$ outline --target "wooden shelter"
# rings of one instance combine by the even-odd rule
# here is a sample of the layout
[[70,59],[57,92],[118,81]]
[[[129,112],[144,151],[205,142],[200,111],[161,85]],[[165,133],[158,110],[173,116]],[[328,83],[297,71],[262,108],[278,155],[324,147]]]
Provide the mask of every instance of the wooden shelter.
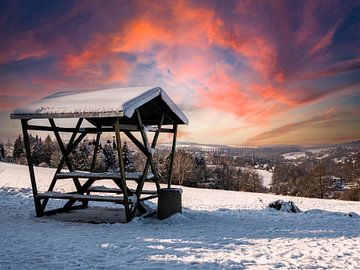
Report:
[[[89,201],[102,201],[119,203],[124,205],[127,223],[133,218],[136,211],[141,209],[143,201],[157,197],[160,186],[156,169],[152,156],[160,133],[171,133],[173,137],[168,178],[168,188],[170,188],[178,125],[187,124],[188,120],[183,113],[160,87],[150,88],[121,88],[84,92],[74,91],[62,92],[54,94],[14,111],[11,115],[11,119],[21,119],[24,140],[36,212],[37,217],[75,209],[86,208]],[[29,138],[29,131],[46,131],[53,132],[62,153],[62,157],[46,192],[39,193],[37,188],[36,179],[32,162]],[[115,133],[119,170],[114,172],[98,172],[94,171],[101,135],[106,132]],[[87,135],[96,135],[94,150],[90,171],[76,171],[69,157],[71,153]],[[126,172],[123,159],[122,142],[124,134],[146,157],[145,166],[141,172]],[[72,179],[76,190],[66,193],[54,192],[55,184],[62,179]],[[96,187],[92,184],[101,179],[112,179],[117,188]],[[49,199],[63,199],[67,202],[60,208],[48,210],[47,206]],[[57,122],[59,118],[72,118],[77,120],[75,127],[61,127]],[[151,191],[143,189],[145,180],[155,182],[156,189]],[[136,180],[136,189],[130,189],[126,180]],[[64,142],[60,133],[71,133],[68,143]],[[33,119],[43,119],[41,124],[33,124]],[[151,143],[148,136],[149,132],[154,132]],[[67,170],[62,169],[66,164]],[[137,132],[141,136],[136,136]]]

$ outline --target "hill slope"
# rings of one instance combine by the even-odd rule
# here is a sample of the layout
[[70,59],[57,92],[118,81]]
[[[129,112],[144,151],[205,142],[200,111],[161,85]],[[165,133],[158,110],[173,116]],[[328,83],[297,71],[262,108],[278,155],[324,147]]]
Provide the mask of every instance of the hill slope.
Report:
[[[354,269],[360,265],[360,259],[358,255],[360,251],[360,203],[330,200],[295,198],[265,194],[187,188],[183,187],[183,200],[184,212],[162,221],[152,218],[136,218],[128,224],[95,224],[63,221],[66,214],[41,218],[35,218],[27,167],[13,164],[0,163],[0,269],[41,269],[48,268],[75,269],[96,268],[121,269],[173,269],[217,269],[221,268],[240,269],[337,269],[341,268]],[[266,204],[280,198],[294,201],[304,213],[293,214],[266,209]],[[35,168],[39,178],[39,190],[45,190],[54,170],[42,168]],[[114,219],[118,213],[116,209],[109,209],[106,213],[102,212],[108,219]],[[60,188],[65,190],[70,187],[67,179]],[[354,212],[351,216],[347,212]]]

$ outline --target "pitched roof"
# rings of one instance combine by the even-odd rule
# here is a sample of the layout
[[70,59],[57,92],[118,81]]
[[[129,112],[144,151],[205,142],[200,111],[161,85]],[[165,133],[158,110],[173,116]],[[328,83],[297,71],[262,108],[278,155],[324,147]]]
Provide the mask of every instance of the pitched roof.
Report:
[[132,118],[136,109],[141,107],[145,110],[147,115],[155,114],[159,115],[159,109],[167,113],[177,124],[188,124],[188,119],[184,114],[165,92],[162,88],[158,87],[153,88],[143,87],[133,87],[129,88],[119,88],[91,91],[84,92],[72,91],[61,92],[50,95],[14,111],[11,115],[11,119],[28,119],[51,118],[102,118],[117,117]]

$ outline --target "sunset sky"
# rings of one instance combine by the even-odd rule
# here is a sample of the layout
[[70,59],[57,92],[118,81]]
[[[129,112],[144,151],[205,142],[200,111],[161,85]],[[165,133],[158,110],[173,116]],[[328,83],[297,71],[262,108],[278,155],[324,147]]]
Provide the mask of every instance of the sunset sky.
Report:
[[55,92],[67,90],[87,90],[131,86],[161,86],[183,110],[189,119],[190,125],[180,129],[180,140],[203,143],[242,145],[302,144],[307,145],[353,141],[360,139],[360,1],[205,1],[0,1],[0,140],[13,139],[19,132],[19,120],[9,120],[9,113],[18,107]]

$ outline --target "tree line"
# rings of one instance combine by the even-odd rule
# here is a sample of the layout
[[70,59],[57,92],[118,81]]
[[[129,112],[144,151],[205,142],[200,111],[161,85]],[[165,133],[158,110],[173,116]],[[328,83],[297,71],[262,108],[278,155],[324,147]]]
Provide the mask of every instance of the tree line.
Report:
[[333,198],[360,201],[360,152],[356,152],[347,156],[343,162],[337,164],[332,158],[314,159],[309,159],[299,164],[284,162],[278,163],[275,167],[272,178],[272,183],[270,191],[277,194],[306,197],[325,198]]
[[[49,134],[43,141],[42,137],[29,135],[30,148],[31,152],[31,161],[35,166],[50,167],[56,168],[60,162],[62,154],[58,145],[55,141],[54,142]],[[103,146],[100,142],[96,155],[97,155],[94,170],[98,172],[113,171],[117,169],[118,159],[116,149],[116,143],[108,140]],[[95,149],[95,140],[89,140],[85,139],[70,153],[69,158],[70,161],[76,170],[90,170],[91,165]],[[27,162],[25,152],[24,143],[20,134],[14,143],[12,157],[13,161],[20,164],[26,164]],[[132,154],[126,142],[122,145],[123,153],[123,158],[126,171],[134,171],[134,163]]]
[[[214,155],[211,162],[216,164],[214,168],[208,167],[204,156],[197,155],[178,149],[175,155],[172,180],[172,184],[194,187],[240,191],[257,192],[267,192],[266,188],[262,185],[262,179],[256,171],[250,168],[244,169],[240,169],[238,161],[232,161],[227,157],[218,157]],[[49,167],[57,167],[62,157],[62,154],[57,143],[48,135],[43,139],[36,135],[35,137],[31,135],[29,137],[32,163],[36,166]],[[115,141],[108,140],[104,145],[100,144],[98,148],[96,161],[94,171],[101,172],[118,170],[118,159]],[[69,156],[70,161],[76,170],[90,170],[91,162],[94,154],[95,140],[87,140],[85,139],[73,150]],[[123,158],[126,171],[142,171],[146,161],[146,157],[140,152],[132,151],[125,141],[123,147]],[[159,177],[160,182],[167,183],[170,160],[170,152],[163,150],[157,150],[153,156]],[[19,134],[13,145],[12,161],[21,164],[26,164],[27,162],[25,154],[24,143],[22,138]]]
[[[270,192],[285,195],[324,198],[335,198],[351,200],[360,200],[360,152],[355,152],[347,156],[343,162],[335,162],[333,157],[320,159],[310,158],[299,163],[290,162],[285,160],[273,159],[259,160],[253,157],[249,158],[244,157],[212,154],[203,155],[178,149],[174,159],[172,183],[178,185],[193,187],[251,192]],[[29,136],[33,165],[47,167],[57,167],[62,157],[58,144],[48,135],[43,139],[37,136]],[[101,172],[118,170],[118,159],[115,141],[108,140],[103,144],[99,144],[94,171]],[[95,140],[88,140],[84,139],[69,155],[70,162],[76,170],[90,170],[92,160],[94,154]],[[140,152],[131,149],[125,141],[123,147],[123,158],[126,171],[142,171],[147,158]],[[159,177],[161,183],[167,183],[170,158],[169,151],[157,150],[153,156]],[[19,135],[13,145],[12,160],[17,163],[26,164],[23,139]],[[263,179],[253,167],[265,162],[273,171],[272,181],[270,190],[263,185]],[[0,143],[0,158],[5,159],[4,147]]]

